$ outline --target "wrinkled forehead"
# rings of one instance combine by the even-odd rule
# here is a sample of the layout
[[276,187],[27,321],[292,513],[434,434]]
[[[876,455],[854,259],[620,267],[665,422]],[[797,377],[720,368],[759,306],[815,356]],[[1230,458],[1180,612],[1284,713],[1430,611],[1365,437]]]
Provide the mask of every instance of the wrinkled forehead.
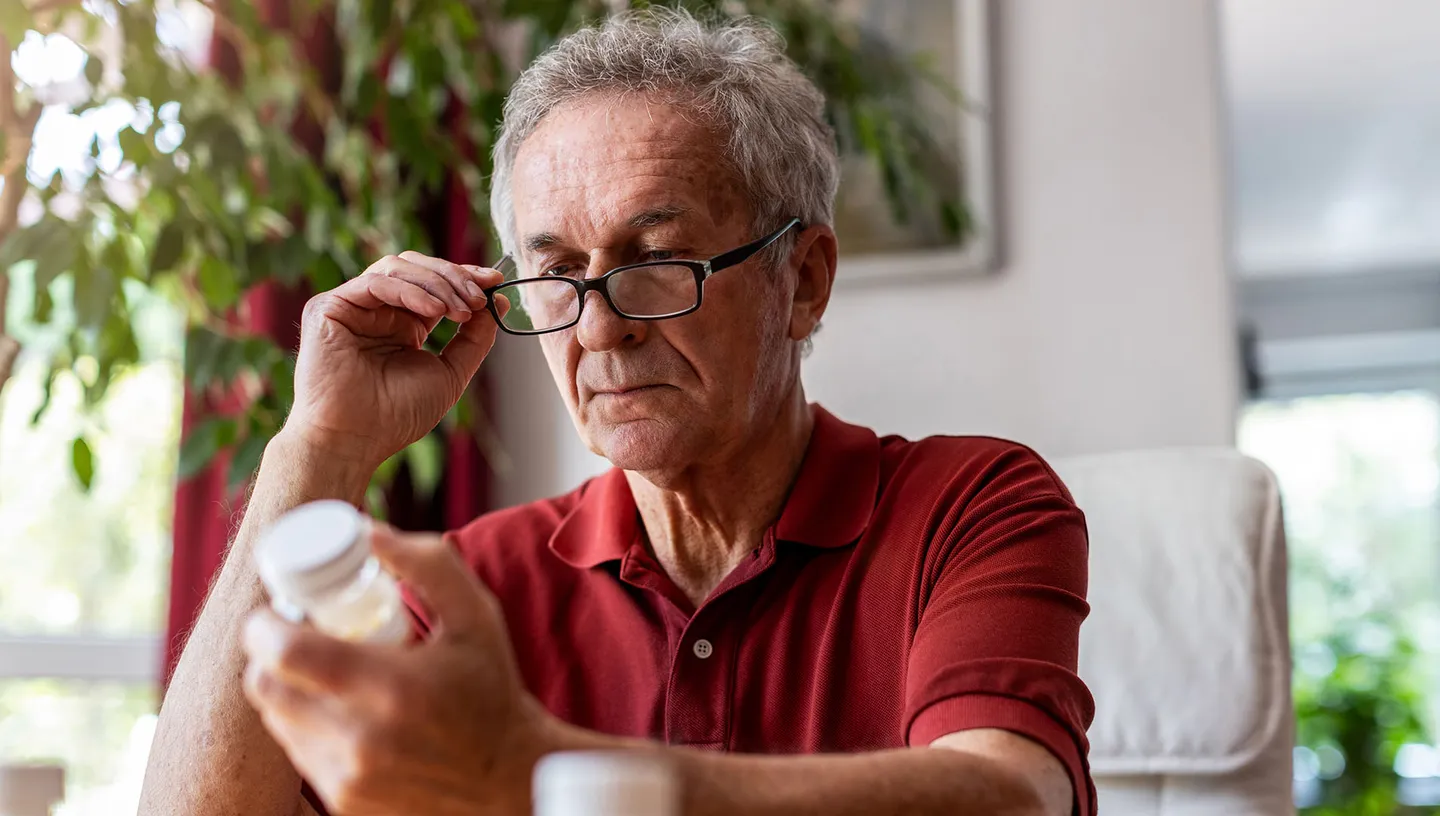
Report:
[[741,183],[726,157],[723,140],[706,121],[684,106],[633,94],[622,96],[590,96],[568,102],[552,110],[522,144],[516,156],[511,184],[517,236],[522,242],[526,234],[562,230],[596,234],[630,221],[636,213],[663,207],[685,208],[717,226],[749,216]]

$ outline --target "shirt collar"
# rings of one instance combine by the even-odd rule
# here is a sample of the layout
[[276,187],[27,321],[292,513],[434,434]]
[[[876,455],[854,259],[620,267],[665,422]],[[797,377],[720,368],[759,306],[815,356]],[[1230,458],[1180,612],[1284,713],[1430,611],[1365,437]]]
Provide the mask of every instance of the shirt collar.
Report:
[[638,511],[623,470],[613,468],[586,483],[575,507],[561,522],[550,539],[549,547],[561,560],[577,568],[588,569],[610,561],[621,560],[639,539]]
[[775,528],[776,539],[822,548],[842,547],[855,542],[868,526],[878,497],[880,473],[880,447],[878,438],[872,430],[844,422],[815,404],[812,436],[798,476]]
[[[813,433],[797,478],[774,529],[776,539],[821,548],[843,547],[856,541],[868,526],[879,493],[880,449],[878,437],[870,429],[845,423],[815,404]],[[560,522],[548,545],[560,559],[577,568],[588,569],[610,561],[621,560],[639,540],[640,527],[636,505],[623,471],[615,467],[586,484],[574,509]]]

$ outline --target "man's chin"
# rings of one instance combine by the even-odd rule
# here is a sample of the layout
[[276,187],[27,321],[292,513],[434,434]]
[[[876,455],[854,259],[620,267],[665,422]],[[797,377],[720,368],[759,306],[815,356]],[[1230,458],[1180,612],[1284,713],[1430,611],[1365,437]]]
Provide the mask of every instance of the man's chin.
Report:
[[684,467],[691,452],[693,439],[681,423],[652,419],[638,419],[591,429],[590,435],[593,448],[618,468],[630,471],[662,471]]

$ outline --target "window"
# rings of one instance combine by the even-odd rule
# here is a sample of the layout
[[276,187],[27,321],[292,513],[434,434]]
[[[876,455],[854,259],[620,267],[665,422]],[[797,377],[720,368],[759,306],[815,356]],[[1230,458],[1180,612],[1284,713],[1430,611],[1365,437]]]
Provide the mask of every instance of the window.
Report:
[[[63,374],[53,382],[50,405],[37,427],[29,422],[44,398],[44,369],[39,360],[23,357],[0,399],[0,559],[0,753],[0,761],[58,761],[67,767],[67,797],[60,816],[134,812],[157,704],[169,556],[175,461],[180,426],[179,318],[165,305],[137,288],[135,303],[144,319],[143,362],[114,383],[97,412],[82,410],[80,374]],[[84,491],[70,466],[73,440],[82,434],[94,449],[97,468],[89,491]],[[47,331],[12,318],[11,331],[31,351],[48,343]],[[13,305],[28,302],[30,284],[25,268],[16,267]]]
[[1437,805],[1432,777],[1440,775],[1440,762],[1427,763],[1440,719],[1440,579],[1440,393],[1426,388],[1385,392],[1317,395],[1257,402],[1246,408],[1240,425],[1239,446],[1274,469],[1283,494],[1290,555],[1290,609],[1298,729],[1295,773],[1298,805],[1331,804],[1397,796],[1402,804]]
[[[157,708],[182,391],[180,315],[165,299],[128,280],[124,292],[133,311],[141,361],[113,382],[100,406],[84,409],[81,384],[94,373],[84,357],[47,385],[44,361],[69,317],[68,278],[52,284],[56,307],[52,324],[40,327],[27,319],[35,292],[30,263],[0,271],[11,278],[7,330],[25,349],[0,398],[0,680],[0,762],[55,761],[66,767],[67,791],[57,816],[84,816],[135,812]],[[122,104],[71,114],[62,98],[84,63],[74,44],[58,33],[43,39],[32,31],[12,63],[23,82],[51,91],[28,164],[33,179],[60,169],[68,182],[82,183],[92,132],[105,142],[136,113]],[[83,438],[94,452],[95,472],[88,491],[82,487],[71,466],[76,438]],[[49,399],[38,426],[30,420]]]

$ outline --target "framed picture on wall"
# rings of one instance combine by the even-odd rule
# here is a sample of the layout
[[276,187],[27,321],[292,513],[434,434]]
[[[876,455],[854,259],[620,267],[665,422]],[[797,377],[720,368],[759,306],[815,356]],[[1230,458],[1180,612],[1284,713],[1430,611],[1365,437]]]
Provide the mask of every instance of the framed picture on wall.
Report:
[[866,33],[924,65],[939,81],[922,90],[919,100],[927,128],[943,158],[940,176],[954,186],[955,199],[963,204],[969,225],[958,237],[936,207],[910,211],[902,222],[892,205],[878,163],[868,157],[847,156],[843,159],[841,184],[836,209],[836,229],[840,244],[839,284],[893,282],[907,279],[976,276],[992,271],[997,261],[997,231],[992,146],[990,30],[992,0],[837,0],[837,7]]

